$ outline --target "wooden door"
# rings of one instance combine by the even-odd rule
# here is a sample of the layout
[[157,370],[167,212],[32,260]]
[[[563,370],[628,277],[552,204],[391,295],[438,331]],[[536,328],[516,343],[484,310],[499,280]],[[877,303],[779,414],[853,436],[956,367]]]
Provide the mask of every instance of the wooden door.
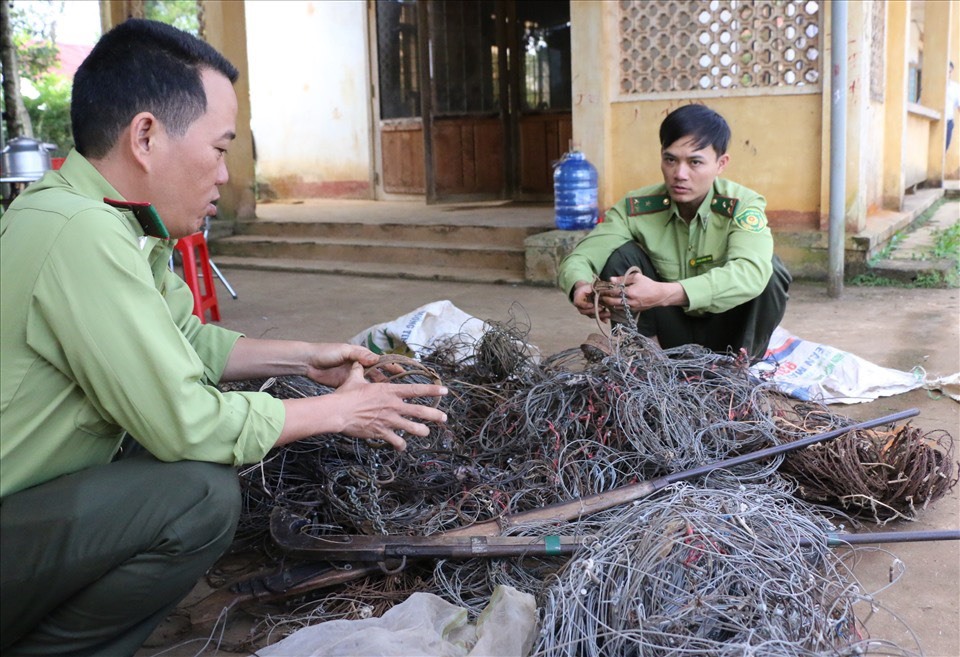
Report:
[[512,166],[516,172],[516,183],[512,198],[526,200],[551,200],[553,196],[553,166],[570,147],[572,139],[570,29],[570,3],[551,0],[525,0],[511,4],[509,37],[512,45],[510,70],[514,71],[511,116],[515,134]]
[[502,83],[507,58],[501,53],[503,2],[499,0],[430,0],[420,3],[421,80],[423,88],[429,90],[423,96],[427,202],[502,199],[507,195],[506,162],[507,132],[505,128],[508,117],[502,98]]
[[553,165],[570,146],[572,135],[570,77],[569,2],[553,0],[381,0],[375,3],[379,105],[379,140],[384,192],[425,194],[428,202],[498,199],[551,200]]
[[378,103],[374,113],[378,117],[380,167],[382,191],[389,194],[426,194],[424,144],[421,114],[421,83],[418,27],[418,3],[414,0],[390,0],[374,2],[372,20],[375,26],[373,40],[376,46],[375,55],[376,99]]

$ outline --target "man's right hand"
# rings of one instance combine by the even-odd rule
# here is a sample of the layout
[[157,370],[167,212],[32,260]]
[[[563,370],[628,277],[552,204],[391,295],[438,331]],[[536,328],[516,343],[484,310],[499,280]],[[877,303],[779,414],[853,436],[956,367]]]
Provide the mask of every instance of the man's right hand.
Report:
[[348,379],[330,396],[340,399],[350,410],[343,418],[345,425],[339,432],[355,438],[385,440],[397,449],[402,450],[407,446],[400,433],[407,433],[425,438],[431,429],[421,422],[445,423],[447,418],[445,413],[430,405],[406,402],[412,399],[427,397],[441,397],[447,394],[447,389],[441,385],[425,384],[372,383],[364,377],[364,370],[361,365],[355,364]]
[[405,433],[417,436],[428,436],[430,428],[424,422],[443,423],[447,418],[444,412],[431,406],[406,401],[426,397],[442,397],[448,393],[447,387],[431,384],[371,383],[364,378],[363,366],[355,361],[346,380],[332,393],[316,397],[283,400],[286,414],[283,430],[275,446],[282,445],[315,435],[337,433],[356,438],[382,440],[399,450],[405,449],[406,443],[401,434]]
[[603,305],[598,305],[595,301],[595,296],[592,283],[584,281],[578,281],[575,285],[573,291],[572,300],[573,304],[581,314],[591,318],[595,318],[604,322],[609,321],[611,314],[610,309]]

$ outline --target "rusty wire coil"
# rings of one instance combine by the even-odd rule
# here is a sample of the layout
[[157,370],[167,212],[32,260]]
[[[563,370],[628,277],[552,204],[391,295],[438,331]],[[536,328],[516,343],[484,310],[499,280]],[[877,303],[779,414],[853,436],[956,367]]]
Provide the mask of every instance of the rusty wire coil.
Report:
[[922,509],[945,494],[957,483],[960,465],[956,462],[954,440],[946,431],[938,430],[925,432],[917,427],[907,424],[884,430],[864,430],[853,432],[833,441],[809,447],[787,455],[780,471],[798,485],[797,495],[809,501],[830,505],[856,517],[869,519],[881,525],[894,519],[914,520]]

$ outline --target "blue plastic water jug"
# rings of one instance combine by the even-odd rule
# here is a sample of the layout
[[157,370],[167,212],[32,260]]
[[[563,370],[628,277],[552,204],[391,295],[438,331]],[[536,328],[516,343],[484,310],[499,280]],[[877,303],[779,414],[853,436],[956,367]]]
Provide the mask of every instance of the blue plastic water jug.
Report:
[[590,229],[596,225],[598,218],[598,174],[596,168],[587,160],[582,152],[572,151],[565,154],[555,166],[554,172],[555,221],[557,229],[568,230],[577,230]]

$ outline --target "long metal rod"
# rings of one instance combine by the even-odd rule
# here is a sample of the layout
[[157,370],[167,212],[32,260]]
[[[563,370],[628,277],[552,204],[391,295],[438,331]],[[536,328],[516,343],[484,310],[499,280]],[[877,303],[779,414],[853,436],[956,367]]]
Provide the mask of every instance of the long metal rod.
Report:
[[[387,562],[391,560],[432,558],[455,559],[548,556],[570,556],[584,545],[597,540],[594,535],[551,535],[539,537],[521,536],[491,537],[472,537],[436,535],[432,536],[392,536],[388,535],[311,537],[300,534],[282,546],[287,553],[304,559],[353,562],[359,561]],[[821,545],[832,548],[871,544],[944,541],[960,541],[960,529],[945,530],[850,533],[829,533],[818,539],[799,539],[798,544],[802,546]]]
[[892,532],[876,532],[852,534],[830,534],[826,536],[826,546],[831,547],[841,547],[851,545],[914,542],[922,542],[952,540],[960,540],[960,529],[952,529],[948,530],[927,530]]
[[214,274],[216,275],[232,297],[234,299],[238,298],[237,294],[212,259],[208,259],[208,261]]
[[828,296],[839,299],[843,291],[844,264],[845,250],[846,190],[847,74],[847,2],[831,2],[831,62],[830,157],[828,252],[829,267]]
[[919,415],[920,410],[913,408],[829,431],[734,457],[688,470],[664,476],[668,483],[673,483],[690,479],[717,469],[725,469],[769,457],[798,450],[808,446],[831,440],[851,432],[867,429],[886,424],[890,424]]
[[[573,554],[584,545],[597,540],[594,535],[570,535],[478,537],[448,536],[441,534],[430,536],[395,536],[389,535],[309,537],[300,533],[281,545],[288,554],[310,560],[357,562],[387,562],[391,560],[431,558],[456,559],[542,556],[565,556]],[[850,533],[829,533],[818,539],[803,538],[798,540],[800,546],[821,545],[832,548],[871,544],[946,541],[960,540],[960,529],[945,530]]]

